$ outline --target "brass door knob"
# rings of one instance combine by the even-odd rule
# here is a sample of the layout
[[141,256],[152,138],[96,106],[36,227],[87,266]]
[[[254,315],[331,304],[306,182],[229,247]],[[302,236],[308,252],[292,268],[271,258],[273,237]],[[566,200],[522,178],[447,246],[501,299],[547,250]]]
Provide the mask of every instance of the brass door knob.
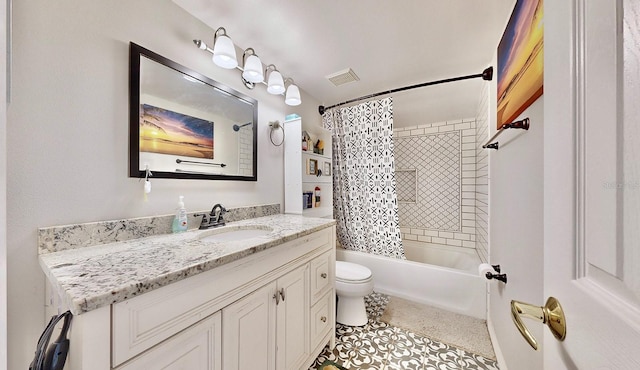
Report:
[[536,339],[529,331],[522,321],[520,317],[525,317],[533,319],[547,325],[556,339],[563,341],[566,336],[566,320],[561,306],[558,300],[553,297],[549,297],[543,307],[537,306],[514,300],[511,301],[511,313],[512,319],[521,334],[534,350],[538,350],[538,344]]
[[326,279],[327,277],[327,273],[322,272],[320,276],[322,277],[320,278]]
[[323,323],[327,321],[327,317],[326,316],[322,316],[320,319]]

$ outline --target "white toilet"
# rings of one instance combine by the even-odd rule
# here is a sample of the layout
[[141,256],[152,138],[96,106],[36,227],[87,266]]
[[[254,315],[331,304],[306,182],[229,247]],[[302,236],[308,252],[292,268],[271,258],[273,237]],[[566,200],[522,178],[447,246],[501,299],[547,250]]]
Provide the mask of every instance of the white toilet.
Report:
[[336,321],[342,324],[352,326],[362,326],[368,323],[364,299],[365,296],[373,292],[373,279],[371,270],[364,266],[350,262],[336,261],[336,276],[335,283],[336,295],[338,296]]

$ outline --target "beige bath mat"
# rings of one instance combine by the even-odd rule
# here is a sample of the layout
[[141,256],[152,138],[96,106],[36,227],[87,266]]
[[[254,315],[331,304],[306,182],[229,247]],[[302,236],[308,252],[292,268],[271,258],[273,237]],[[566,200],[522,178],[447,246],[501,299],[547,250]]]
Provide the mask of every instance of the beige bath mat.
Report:
[[489,336],[485,320],[475,318],[447,311],[391,296],[380,321],[408,330],[419,335],[445,343],[467,351],[475,353],[487,358],[495,360],[495,354]]

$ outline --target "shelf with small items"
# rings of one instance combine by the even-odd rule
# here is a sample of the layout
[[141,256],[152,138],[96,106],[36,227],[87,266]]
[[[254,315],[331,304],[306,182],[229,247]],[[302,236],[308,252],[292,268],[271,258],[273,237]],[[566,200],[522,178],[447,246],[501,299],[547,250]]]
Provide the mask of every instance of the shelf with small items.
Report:
[[306,184],[303,184],[303,191],[302,195],[303,199],[302,204],[302,212],[304,216],[311,217],[324,217],[331,218],[333,214],[332,200],[331,197],[324,197],[322,194],[322,187],[318,184],[311,190],[305,187]]
[[299,137],[302,141],[285,141],[285,213],[293,213],[311,217],[318,217],[333,218],[333,199],[331,141],[331,133],[319,125],[303,124],[301,119],[299,117],[285,121],[284,126],[287,137]]
[[301,151],[302,155],[305,156],[309,158],[315,158],[324,160],[329,162],[331,161],[331,157],[327,155],[323,154],[316,153],[309,151]]
[[312,183],[316,182],[321,183],[332,183],[332,167],[331,158],[318,154],[302,152],[302,161],[301,165],[302,181],[304,183]]

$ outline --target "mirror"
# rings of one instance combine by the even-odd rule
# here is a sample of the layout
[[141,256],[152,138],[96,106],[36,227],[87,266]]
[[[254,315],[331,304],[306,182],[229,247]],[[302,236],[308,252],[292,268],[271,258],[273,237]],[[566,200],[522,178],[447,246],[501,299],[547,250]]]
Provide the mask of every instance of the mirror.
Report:
[[129,177],[145,178],[147,165],[154,178],[178,178],[257,181],[257,101],[215,81],[133,43],[130,43],[130,108]]

